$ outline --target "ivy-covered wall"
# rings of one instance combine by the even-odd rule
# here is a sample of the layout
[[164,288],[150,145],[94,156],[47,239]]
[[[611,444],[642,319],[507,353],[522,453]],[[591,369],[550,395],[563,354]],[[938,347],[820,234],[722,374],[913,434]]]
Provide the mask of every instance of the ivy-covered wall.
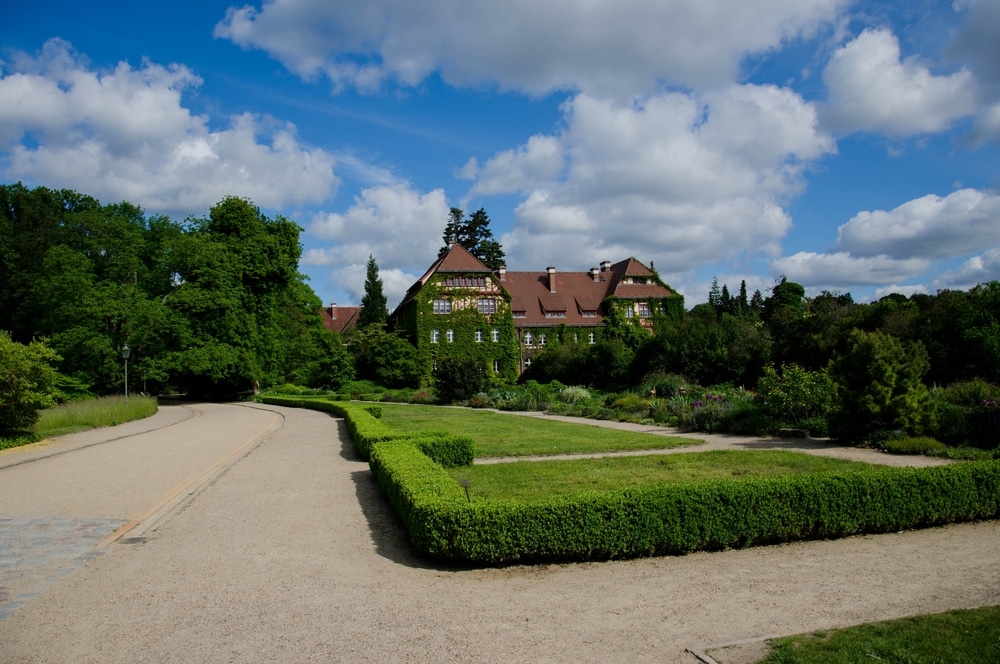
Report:
[[[496,384],[509,384],[516,381],[519,371],[519,350],[514,328],[509,295],[496,284],[492,276],[487,278],[485,287],[450,287],[444,284],[446,278],[454,279],[460,275],[449,273],[435,275],[397,317],[397,326],[420,351],[425,363],[425,374],[431,376],[436,360],[446,357],[472,358],[484,365]],[[479,313],[477,305],[479,298],[492,298],[496,304],[496,313]],[[435,299],[450,302],[450,313],[435,313]],[[477,342],[477,331],[481,340]]]

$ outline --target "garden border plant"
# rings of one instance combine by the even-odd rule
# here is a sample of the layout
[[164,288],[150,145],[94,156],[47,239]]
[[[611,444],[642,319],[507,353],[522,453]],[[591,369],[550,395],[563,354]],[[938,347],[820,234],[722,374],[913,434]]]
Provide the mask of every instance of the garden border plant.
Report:
[[[359,453],[367,457],[375,479],[404,524],[416,549],[437,560],[483,565],[560,561],[600,560],[734,548],[807,539],[837,538],[856,534],[889,532],[1000,516],[1000,461],[978,461],[926,468],[873,467],[864,471],[824,473],[813,475],[724,480],[677,484],[653,484],[611,491],[590,491],[538,501],[470,500],[460,483],[449,477],[435,457],[439,448],[462,448],[463,442],[446,434],[416,437],[392,431],[362,406],[318,400],[266,398],[265,403],[322,409],[343,416]],[[469,463],[472,457],[460,460],[456,456],[448,462]]]

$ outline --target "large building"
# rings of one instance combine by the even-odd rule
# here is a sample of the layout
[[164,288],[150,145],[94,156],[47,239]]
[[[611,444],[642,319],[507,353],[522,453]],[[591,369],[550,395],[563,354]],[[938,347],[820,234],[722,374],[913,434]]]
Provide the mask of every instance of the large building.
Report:
[[458,244],[452,244],[410,289],[389,319],[390,325],[405,334],[432,363],[444,356],[473,356],[491,368],[500,382],[511,381],[531,364],[532,357],[551,342],[595,344],[599,341],[609,317],[617,315],[649,329],[657,316],[674,316],[683,311],[683,298],[668,288],[651,268],[632,258],[613,264],[608,260],[586,272],[560,272],[553,266],[542,272],[493,271]]

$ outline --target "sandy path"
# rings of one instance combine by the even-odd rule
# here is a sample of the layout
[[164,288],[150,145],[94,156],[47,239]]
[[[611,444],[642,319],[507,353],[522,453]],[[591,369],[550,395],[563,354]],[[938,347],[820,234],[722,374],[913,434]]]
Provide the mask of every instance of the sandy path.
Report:
[[[0,622],[0,662],[697,662],[686,648],[806,631],[955,608],[1000,604],[1000,523],[990,522],[903,533],[688,556],[599,563],[475,570],[437,568],[412,557],[400,524],[383,501],[364,462],[356,458],[342,422],[315,411],[271,408],[287,417],[284,428],[242,460],[183,511],[141,543],[119,545],[51,586],[38,598]],[[236,420],[244,408],[232,406]]]

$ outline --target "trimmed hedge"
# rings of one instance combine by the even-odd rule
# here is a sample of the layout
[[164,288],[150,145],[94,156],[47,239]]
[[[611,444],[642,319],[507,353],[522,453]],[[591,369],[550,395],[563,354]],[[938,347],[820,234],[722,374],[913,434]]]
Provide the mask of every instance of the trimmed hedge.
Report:
[[[435,559],[487,565],[552,561],[599,560],[736,548],[797,540],[835,538],[866,533],[880,533],[965,521],[1000,517],[1000,461],[967,462],[927,468],[873,467],[867,470],[761,478],[717,480],[693,483],[660,483],[613,491],[581,493],[538,501],[468,499],[462,487],[443,471],[442,464],[459,465],[472,460],[472,440],[438,434],[411,437],[392,433],[361,408],[339,405],[351,431],[366,441],[354,444],[370,451],[369,463],[374,477],[405,525],[417,550]],[[314,407],[315,402],[295,399],[295,405]]]
[[444,468],[471,464],[475,456],[473,440],[469,437],[455,436],[445,432],[428,432],[416,434],[399,433],[380,421],[382,410],[378,405],[355,404],[312,398],[297,398],[267,396],[260,398],[263,403],[280,406],[308,408],[331,413],[344,418],[356,451],[366,461],[370,459],[372,446],[378,443],[403,439]]
[[612,559],[743,547],[805,539],[835,538],[864,533],[881,533],[1000,516],[1000,463],[987,461],[928,468],[875,468],[865,471],[674,484],[662,483],[618,491],[580,494],[536,502],[481,500],[469,504],[461,487],[405,443],[377,445],[370,460],[373,473],[406,524],[414,543],[424,553],[438,559],[485,564]]

